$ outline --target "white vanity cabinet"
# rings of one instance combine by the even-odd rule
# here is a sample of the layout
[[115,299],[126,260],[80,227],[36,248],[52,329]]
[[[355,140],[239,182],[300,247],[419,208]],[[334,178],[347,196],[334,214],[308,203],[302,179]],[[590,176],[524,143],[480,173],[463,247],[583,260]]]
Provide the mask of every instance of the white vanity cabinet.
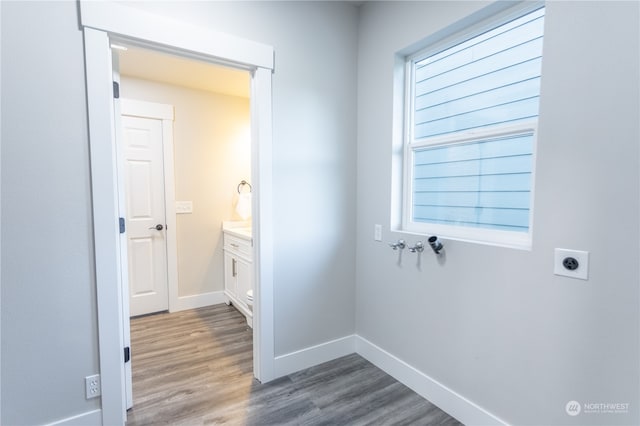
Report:
[[232,303],[247,319],[247,324],[252,327],[252,311],[247,304],[247,291],[253,288],[253,272],[252,261],[253,257],[252,238],[244,233],[233,230],[223,230],[224,272],[224,289],[225,301],[228,305]]

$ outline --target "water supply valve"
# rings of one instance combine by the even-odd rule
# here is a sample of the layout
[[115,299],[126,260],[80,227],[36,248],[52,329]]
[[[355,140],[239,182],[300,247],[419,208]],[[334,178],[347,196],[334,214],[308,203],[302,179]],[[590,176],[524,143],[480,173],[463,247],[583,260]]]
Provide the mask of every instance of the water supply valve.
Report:
[[424,251],[424,245],[422,241],[417,241],[414,246],[409,248],[409,250],[413,253],[417,252],[420,253]]
[[394,250],[398,250],[398,249],[402,250],[406,248],[406,243],[404,240],[400,239],[395,243],[389,243],[389,246]]

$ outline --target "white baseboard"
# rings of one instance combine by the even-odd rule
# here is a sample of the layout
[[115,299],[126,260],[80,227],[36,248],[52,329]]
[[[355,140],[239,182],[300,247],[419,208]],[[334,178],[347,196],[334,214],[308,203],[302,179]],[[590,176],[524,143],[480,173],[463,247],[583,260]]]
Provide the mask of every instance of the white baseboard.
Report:
[[102,414],[101,409],[95,410],[67,418],[48,424],[48,426],[90,426],[95,425],[97,426],[102,425]]
[[171,312],[176,312],[190,309],[194,309],[216,304],[224,303],[224,291],[217,291],[215,292],[211,292],[193,295],[178,297],[175,305],[175,309],[171,309]]
[[280,377],[350,354],[355,353],[355,334],[334,340],[276,357],[274,361],[274,365],[275,377]]
[[475,425],[507,425],[507,423],[474,403],[391,354],[360,336],[355,336],[355,345],[357,353],[426,399],[464,424]]

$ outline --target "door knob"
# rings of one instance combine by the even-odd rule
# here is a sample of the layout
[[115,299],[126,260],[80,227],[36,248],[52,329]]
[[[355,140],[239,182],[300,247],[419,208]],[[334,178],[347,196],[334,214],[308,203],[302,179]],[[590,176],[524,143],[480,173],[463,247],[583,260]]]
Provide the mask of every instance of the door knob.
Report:
[[164,229],[163,225],[161,224],[156,224],[158,225],[148,228],[149,229],[154,229],[158,231],[160,231]]

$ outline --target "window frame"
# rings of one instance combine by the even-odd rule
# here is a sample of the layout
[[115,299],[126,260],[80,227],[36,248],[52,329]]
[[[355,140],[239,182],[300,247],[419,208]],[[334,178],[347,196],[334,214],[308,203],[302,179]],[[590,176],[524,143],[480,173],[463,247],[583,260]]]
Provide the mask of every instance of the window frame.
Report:
[[[512,124],[501,124],[458,132],[415,139],[414,134],[413,112],[415,97],[414,75],[416,62],[443,51],[544,7],[544,2],[537,1],[520,3],[507,9],[491,13],[491,5],[472,24],[458,23],[448,28],[449,32],[445,37],[429,37],[423,42],[418,44],[421,48],[411,50],[408,54],[401,55],[401,68],[396,71],[402,74],[402,129],[402,149],[394,151],[402,156],[402,186],[400,208],[400,231],[422,235],[437,235],[442,238],[521,249],[531,249],[532,243],[535,190],[535,185],[539,113],[535,119],[525,120]],[[519,134],[532,134],[532,159],[528,231],[524,232],[502,230],[462,225],[449,225],[413,221],[413,196],[414,154],[417,149],[426,147],[454,145]]]

